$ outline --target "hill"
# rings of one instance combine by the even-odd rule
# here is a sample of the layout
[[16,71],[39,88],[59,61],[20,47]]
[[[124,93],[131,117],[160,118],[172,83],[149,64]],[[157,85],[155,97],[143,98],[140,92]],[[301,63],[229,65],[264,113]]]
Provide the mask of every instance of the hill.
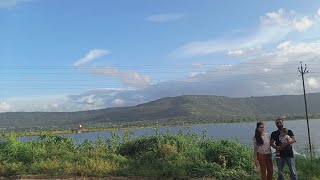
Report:
[[[92,126],[123,124],[142,124],[140,123],[161,124],[191,123],[210,122],[229,122],[250,121],[260,119],[273,118],[277,116],[287,116],[290,118],[303,118],[305,114],[303,95],[292,95],[272,96],[258,97],[234,98],[219,96],[213,96],[185,95],[187,96],[168,97],[131,107],[110,108],[90,111],[70,112],[12,112],[0,113],[0,127],[4,129],[47,128],[60,128],[75,127],[80,124]],[[320,113],[320,93],[307,94],[309,114],[313,117],[318,117]]]

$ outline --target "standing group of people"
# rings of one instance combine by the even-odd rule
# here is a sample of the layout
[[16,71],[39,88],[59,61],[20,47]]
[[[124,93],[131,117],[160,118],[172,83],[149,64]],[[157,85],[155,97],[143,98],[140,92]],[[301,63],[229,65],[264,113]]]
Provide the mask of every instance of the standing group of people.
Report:
[[286,163],[290,171],[290,180],[297,180],[297,176],[294,158],[294,155],[291,143],[292,144],[296,142],[296,138],[291,130],[284,128],[284,118],[278,118],[275,122],[276,126],[279,129],[271,133],[271,137],[268,133],[264,132],[264,122],[258,122],[255,131],[255,135],[253,139],[254,149],[254,157],[256,166],[258,167],[260,166],[262,180],[272,180],[273,174],[273,170],[272,153],[271,148],[274,148],[276,150],[276,154],[275,158],[278,170],[278,180],[284,180],[284,174],[283,170],[285,163]]

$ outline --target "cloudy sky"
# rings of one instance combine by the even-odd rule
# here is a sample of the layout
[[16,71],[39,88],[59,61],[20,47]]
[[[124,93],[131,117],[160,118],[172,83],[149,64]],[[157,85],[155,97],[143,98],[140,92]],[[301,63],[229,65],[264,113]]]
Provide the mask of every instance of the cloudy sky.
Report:
[[145,0],[130,1],[126,0],[70,0],[66,1],[48,0],[0,0],[0,112],[19,111],[76,111],[135,105],[164,97],[184,95],[214,95],[234,97],[265,96],[291,94],[302,94],[302,82],[298,70],[301,60],[310,72],[305,75],[307,93],[320,92],[320,1],[316,0],[291,2],[293,0],[273,1],[268,0],[254,1],[245,0],[241,1],[227,0],[223,1],[203,0],[173,0],[169,1],[157,0],[153,1]]

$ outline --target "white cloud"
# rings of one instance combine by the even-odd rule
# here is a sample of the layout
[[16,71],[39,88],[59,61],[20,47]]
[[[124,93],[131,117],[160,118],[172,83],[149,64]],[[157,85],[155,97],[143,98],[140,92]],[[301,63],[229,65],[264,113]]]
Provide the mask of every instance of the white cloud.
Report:
[[256,48],[251,48],[243,50],[237,49],[239,50],[231,50],[226,53],[227,56],[240,57],[252,55],[259,53],[263,50],[262,49],[261,47],[254,47]]
[[318,71],[320,68],[320,41],[315,39],[313,42],[304,42],[286,41],[278,44],[276,49],[271,51],[259,54],[238,64],[235,64],[227,68],[219,67],[211,69],[204,73],[192,75],[192,81],[187,81],[190,83],[178,82],[167,86],[157,86],[163,88],[157,92],[166,92],[172,90],[172,89],[180,94],[207,94],[229,96],[262,96],[271,95],[294,94],[302,94],[302,82],[297,69],[300,65],[299,61],[302,61],[307,64],[310,73],[306,75],[306,77],[311,76],[313,77],[307,80],[306,86],[308,93],[320,91],[319,83],[320,81],[320,74]]
[[317,12],[317,15],[320,16],[320,7]]
[[[283,9],[279,9],[278,11],[269,12],[265,14],[266,15],[260,17],[260,18],[262,25],[272,25],[277,24],[283,26],[287,26],[289,23],[286,17],[286,13]],[[292,12],[289,14],[293,14]]]
[[[8,99],[1,106],[3,111],[4,107],[9,111],[74,111],[99,109],[103,108],[135,105],[147,102],[164,97],[184,95],[214,95],[235,97],[261,96],[291,94],[303,94],[301,77],[297,69],[300,65],[299,60],[308,65],[309,73],[305,75],[307,93],[320,92],[320,74],[318,70],[320,66],[320,41],[316,40],[312,42],[302,42],[288,41],[281,43],[272,51],[254,57],[238,64],[227,65],[211,68],[206,71],[199,73],[194,73],[186,77],[184,81],[167,81],[156,84],[149,85],[144,88],[138,89],[102,89],[89,91],[82,94],[69,96],[43,97]],[[115,68],[100,69],[98,73],[117,74],[117,76],[121,74]]]
[[83,58],[79,59],[78,61],[74,63],[74,66],[82,66],[96,59],[106,55],[107,54],[111,53],[110,52],[109,50],[99,49],[94,49],[92,50],[86,54]]
[[38,96],[36,97],[17,97],[7,98],[6,100],[7,102],[5,106],[6,107],[6,111],[71,111],[77,109],[77,108],[70,107],[62,105],[67,102],[67,100],[66,96],[49,96],[51,97],[43,96]]
[[118,70],[112,67],[91,67],[90,71],[93,73],[100,74],[105,74],[115,76],[118,74]]
[[75,66],[81,69],[87,70],[92,73],[105,75],[112,76],[116,78],[122,82],[125,85],[130,87],[141,88],[151,84],[151,80],[149,76],[145,75],[140,75],[139,73],[132,71],[126,71],[124,72],[110,66],[108,67],[103,67],[87,66],[87,63],[90,62],[107,54],[111,52],[108,50],[99,49],[96,49],[92,50],[88,53],[82,58],[73,64]]
[[232,51],[228,51],[227,54],[227,55],[234,56],[241,56],[245,55],[245,51],[241,50],[230,50]]
[[295,20],[293,23],[294,26],[297,31],[302,32],[306,31],[307,30],[313,25],[313,21],[311,20],[307,17],[303,17],[303,18],[299,20]]
[[217,95],[233,97],[262,96],[290,94],[302,94],[302,81],[297,69],[300,65],[299,61],[308,64],[308,68],[311,73],[306,74],[306,87],[307,93],[320,92],[320,73],[317,73],[320,68],[320,60],[316,57],[320,57],[320,42],[316,41],[312,42],[303,42],[287,41],[279,44],[277,48],[270,52],[261,54],[250,59],[237,64],[221,66],[209,69],[207,71],[199,73],[193,73],[183,81],[167,81],[152,85],[147,86],[146,88],[134,90],[124,90],[115,94],[111,97],[107,96],[101,98],[105,99],[105,106],[115,107],[114,99],[120,99],[126,102],[124,105],[134,105],[150,101],[164,97],[184,95]]
[[320,85],[319,81],[319,77],[317,78],[311,77],[307,79],[307,82],[310,88],[315,89],[319,89]]
[[314,20],[309,18],[308,16],[300,17],[298,16],[296,12],[292,11],[288,12],[282,9],[281,9],[276,12],[272,12],[266,13],[266,15],[261,17],[261,22],[263,26],[276,26],[282,28],[287,29],[290,31],[294,31],[303,32],[309,29],[313,24]]
[[83,57],[76,62],[75,61],[74,66],[79,68],[83,70],[86,70],[92,73],[96,74],[100,74],[114,77],[121,81],[124,85],[131,87],[139,88],[144,87],[151,84],[152,83],[150,77],[146,75],[141,75],[137,72],[129,71],[122,72],[117,69],[113,67],[104,67],[88,66],[87,63],[88,63],[107,54],[111,53],[110,52],[109,50],[99,49],[95,49],[93,50],[92,50]]
[[0,112],[5,112],[10,110],[11,109],[11,105],[5,102],[1,102],[0,100]]
[[136,72],[125,72],[121,74],[120,73],[120,78],[123,83],[129,86],[134,87],[144,87],[151,84],[151,80],[149,76],[146,75],[142,76]]
[[290,94],[295,93],[293,92],[298,90],[299,89],[300,91],[301,87],[301,83],[302,83],[300,79],[295,79],[297,80],[292,80],[278,85],[279,88],[280,86],[281,90],[287,89],[285,90],[289,91]]
[[293,42],[289,41],[284,41],[286,42],[282,42],[278,44],[277,49],[288,49],[289,48],[291,43]]
[[263,71],[265,72],[269,72],[273,70],[270,68],[264,68]]
[[94,104],[95,102],[94,97],[95,99],[95,95],[92,95],[84,97],[83,96],[82,100],[84,103],[89,104]]
[[192,63],[192,67],[195,68],[201,68],[207,66],[205,64],[199,63]]
[[288,53],[295,54],[307,54],[305,53],[318,54],[319,56],[320,52],[320,41],[308,42],[309,43],[305,42],[294,43],[290,41],[288,41],[280,43],[277,47],[280,51],[279,53],[286,54],[290,54]]
[[112,101],[112,105],[117,106],[121,106],[125,104],[125,101],[121,99],[116,99]]
[[260,17],[260,24],[255,31],[250,34],[246,36],[232,39],[230,38],[219,39],[200,41],[189,42],[175,50],[171,55],[175,57],[185,58],[211,54],[219,52],[226,52],[226,55],[243,55],[246,49],[252,49],[256,47],[260,47],[271,44],[281,41],[285,38],[291,33],[300,33],[304,32],[308,30],[313,26],[315,19],[312,19],[306,16],[301,17],[293,11],[286,12],[285,10],[281,9],[274,12],[267,12],[264,16]]
[[194,78],[200,75],[205,74],[205,72],[192,72],[189,76],[190,79]]
[[[19,111],[32,112],[37,111],[60,112],[80,111],[87,110],[92,110],[110,107],[116,106],[112,102],[115,98],[117,94],[122,92],[122,90],[115,90],[101,89],[99,90],[89,91],[83,94],[77,95],[67,96],[61,95],[63,96],[50,96],[28,97],[15,97],[6,99],[7,102],[0,102],[0,112],[7,112],[12,111],[14,112]],[[125,104],[124,100],[122,104]]]
[[183,18],[184,15],[180,13],[165,13],[167,14],[162,14],[152,15],[148,17],[144,18],[148,21],[157,22],[168,22],[177,20]]
[[145,75],[140,75],[139,73],[131,71],[132,72],[128,71],[123,72],[118,70],[118,69],[111,67],[91,67],[89,68],[90,72],[97,74],[101,74],[115,77],[116,78],[122,82],[126,86],[139,88],[147,86],[151,84],[152,82],[149,76]]
[[0,8],[11,8],[17,6],[17,5],[22,3],[25,2],[32,1],[30,0],[0,0]]

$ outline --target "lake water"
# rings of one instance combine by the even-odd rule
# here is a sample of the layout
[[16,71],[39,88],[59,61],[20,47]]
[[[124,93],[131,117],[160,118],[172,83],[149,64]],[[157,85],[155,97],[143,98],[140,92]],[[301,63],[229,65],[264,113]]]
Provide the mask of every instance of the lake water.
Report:
[[[206,129],[208,138],[221,139],[237,139],[240,143],[252,146],[252,138],[254,135],[254,131],[256,126],[256,122],[252,122],[248,123],[223,123],[207,124],[187,126],[178,126],[166,128],[164,127],[158,128],[158,133],[176,133],[181,129],[185,132],[189,129],[193,132],[197,132],[200,136],[205,128]],[[284,126],[289,129],[293,131],[297,141],[293,146],[297,150],[302,150],[308,146],[308,138],[307,125],[306,120],[288,120],[284,122]],[[65,134],[69,137],[73,137],[77,142],[82,142],[86,139],[94,141],[100,136],[104,139],[111,137],[111,133],[107,131],[102,132],[93,132],[73,134]],[[309,120],[311,142],[317,149],[317,153],[319,153],[320,147],[318,146],[320,143],[320,131],[317,130],[320,128],[320,119],[315,120]],[[133,137],[137,137],[142,135],[149,134],[149,135],[155,133],[154,128],[139,128],[130,130],[134,133]],[[265,121],[265,132],[271,133],[273,131],[277,129],[275,125],[274,121]],[[19,137],[20,140],[26,141],[38,138],[35,136],[33,137]],[[123,134],[123,131],[118,130],[120,131],[116,131],[117,134]]]

